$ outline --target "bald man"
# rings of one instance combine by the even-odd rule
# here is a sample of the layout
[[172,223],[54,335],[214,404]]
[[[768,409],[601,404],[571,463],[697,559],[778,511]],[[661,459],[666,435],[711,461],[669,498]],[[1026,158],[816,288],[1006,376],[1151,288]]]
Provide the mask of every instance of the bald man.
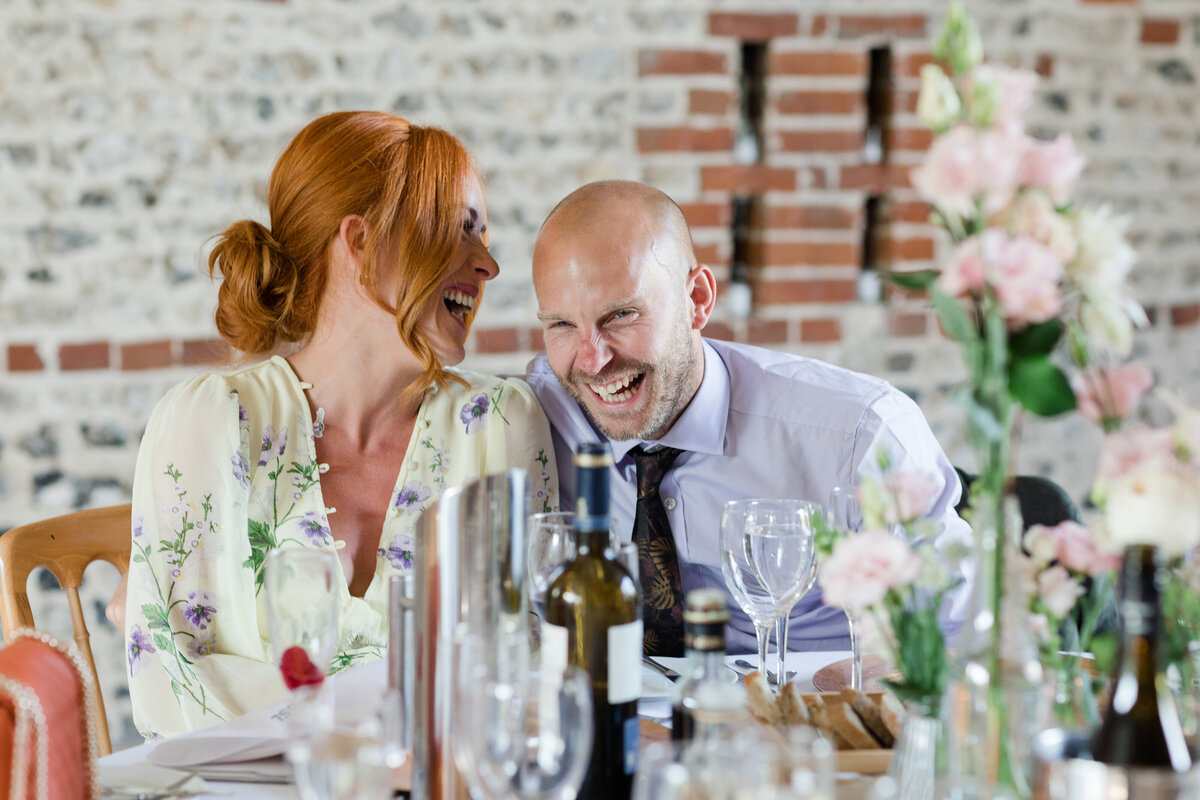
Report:
[[[876,451],[885,447],[897,468],[936,474],[942,489],[927,515],[944,523],[943,536],[966,541],[970,531],[954,511],[961,484],[914,401],[885,382],[811,359],[754,347],[706,339],[701,335],[716,302],[715,279],[710,268],[697,262],[684,215],[672,200],[654,187],[630,181],[603,181],[585,185],[565,198],[544,221],[534,249],[533,274],[546,350],[529,365],[528,379],[551,421],[558,458],[563,509],[574,504],[573,450],[582,442],[608,439],[614,452],[612,519],[617,537],[647,536],[638,508],[638,462],[662,448],[675,448],[657,491],[658,513],[666,515],[678,574],[653,579],[675,582],[674,598],[702,585],[724,589],[718,538],[722,506],[731,499],[787,497],[825,503],[833,487],[856,485],[864,474],[878,475]],[[849,649],[849,637],[844,613],[822,605],[816,587],[793,609],[788,644],[793,649]],[[669,592],[646,591],[647,654],[681,655],[679,642],[651,634],[650,619],[665,612],[650,606]],[[755,651],[754,624],[734,605],[727,639],[731,653]],[[964,617],[967,591],[959,590],[943,610],[944,627],[952,633]],[[642,542],[642,567],[664,568],[658,544],[652,566]]]

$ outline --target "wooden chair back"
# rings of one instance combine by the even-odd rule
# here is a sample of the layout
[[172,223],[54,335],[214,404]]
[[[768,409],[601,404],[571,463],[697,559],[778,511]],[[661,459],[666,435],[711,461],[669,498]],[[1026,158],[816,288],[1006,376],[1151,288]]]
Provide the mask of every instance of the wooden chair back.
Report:
[[28,577],[35,568],[43,567],[53,575],[66,593],[74,632],[74,640],[93,676],[94,695],[92,699],[96,713],[98,751],[101,756],[111,752],[111,744],[104,705],[79,592],[85,568],[94,561],[103,560],[113,564],[123,576],[128,570],[131,548],[131,506],[127,504],[76,512],[14,528],[0,536],[0,619],[6,642],[10,641],[11,633],[22,627],[36,627],[27,592]]

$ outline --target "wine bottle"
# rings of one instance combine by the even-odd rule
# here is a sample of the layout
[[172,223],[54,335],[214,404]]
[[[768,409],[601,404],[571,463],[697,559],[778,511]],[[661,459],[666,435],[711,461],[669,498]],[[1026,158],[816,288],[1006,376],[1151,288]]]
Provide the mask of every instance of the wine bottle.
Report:
[[695,733],[695,714],[704,692],[727,687],[736,690],[736,686],[722,679],[726,642],[725,627],[730,617],[724,592],[711,588],[693,590],[687,593],[683,617],[686,655],[688,660],[682,676],[673,687],[672,700],[672,740],[691,740]]
[[1109,707],[1092,742],[1092,755],[1095,760],[1114,765],[1134,767],[1166,767],[1182,773],[1190,768],[1191,760],[1171,693],[1158,662],[1161,615],[1161,588],[1162,572],[1156,548],[1148,545],[1133,545],[1125,549],[1119,577],[1121,631],[1117,658],[1112,677],[1113,688]]
[[575,557],[558,573],[547,590],[541,644],[544,670],[571,665],[584,669],[591,679],[594,721],[593,753],[578,797],[584,800],[627,800],[631,794],[639,743],[638,700],[641,690],[642,625],[637,585],[626,568],[617,561],[610,530],[609,507],[609,473],[614,461],[607,443],[584,443],[574,456],[577,497],[575,516]]

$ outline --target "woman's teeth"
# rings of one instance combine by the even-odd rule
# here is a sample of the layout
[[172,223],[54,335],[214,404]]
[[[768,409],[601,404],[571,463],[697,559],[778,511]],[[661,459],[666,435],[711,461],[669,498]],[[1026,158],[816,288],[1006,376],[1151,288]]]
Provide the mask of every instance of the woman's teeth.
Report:
[[636,385],[630,389],[630,385],[640,380],[642,374],[634,374],[603,385],[589,384],[589,386],[602,402],[615,403],[630,399],[636,391]]
[[455,289],[445,289],[443,292],[443,300],[451,314],[465,323],[467,315],[474,309],[476,298]]

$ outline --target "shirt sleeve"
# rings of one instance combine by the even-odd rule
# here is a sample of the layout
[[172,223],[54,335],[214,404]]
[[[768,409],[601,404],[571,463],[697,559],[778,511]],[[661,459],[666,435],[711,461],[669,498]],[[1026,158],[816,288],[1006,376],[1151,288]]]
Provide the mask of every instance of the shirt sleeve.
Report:
[[[853,460],[856,485],[865,474],[880,479],[878,454],[882,449],[890,456],[893,471],[921,472],[936,476],[940,488],[924,516],[942,525],[936,545],[939,549],[953,548],[965,551],[972,540],[970,526],[957,514],[956,507],[961,497],[961,483],[957,472],[941,448],[918,405],[898,390],[891,389],[870,405],[857,438]],[[961,583],[944,598],[941,613],[942,629],[951,637],[958,631],[966,617],[974,571],[971,563],[953,558]]]
[[531,512],[556,511],[559,507],[558,474],[554,448],[547,418],[529,385],[523,379],[509,378],[499,382],[496,398],[497,412],[504,424],[491,426],[489,432],[493,438],[489,443],[488,472],[496,472],[509,468],[519,468],[528,471],[532,495]]
[[250,474],[247,412],[225,378],[209,376],[191,380],[172,389],[158,404],[148,423],[135,466],[131,563],[126,616],[126,663],[135,725],[145,737],[156,738],[204,727],[284,698],[287,694],[275,668],[267,662],[250,558],[247,512]]

